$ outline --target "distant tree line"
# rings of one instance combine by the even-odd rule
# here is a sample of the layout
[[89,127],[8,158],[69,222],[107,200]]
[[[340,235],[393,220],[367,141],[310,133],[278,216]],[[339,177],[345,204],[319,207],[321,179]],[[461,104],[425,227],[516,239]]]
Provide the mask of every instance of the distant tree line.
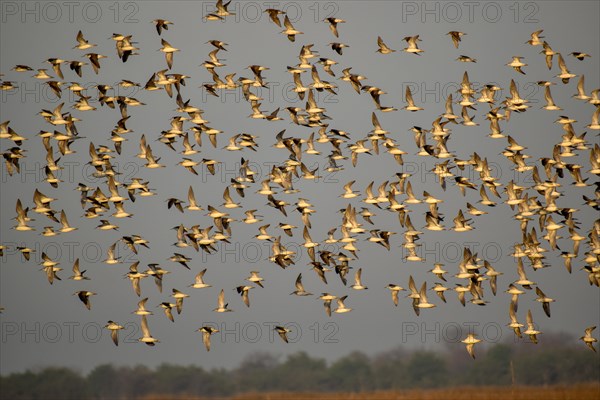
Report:
[[454,346],[445,351],[407,350],[401,347],[370,357],[359,351],[355,351],[329,364],[323,359],[312,357],[302,351],[290,355],[283,359],[268,353],[252,353],[236,369],[207,369],[197,366],[182,366],[163,364],[154,369],[139,365],[132,367],[97,366],[86,376],[67,368],[53,367],[34,372],[28,371],[0,377],[0,399],[130,399],[153,395],[197,396],[226,396],[240,393],[278,391],[303,392],[353,392],[482,385],[502,386],[517,385],[568,385],[587,382],[600,383],[600,357],[582,344],[562,336],[547,334],[539,345],[500,343],[478,348],[476,360],[471,360],[462,346]]

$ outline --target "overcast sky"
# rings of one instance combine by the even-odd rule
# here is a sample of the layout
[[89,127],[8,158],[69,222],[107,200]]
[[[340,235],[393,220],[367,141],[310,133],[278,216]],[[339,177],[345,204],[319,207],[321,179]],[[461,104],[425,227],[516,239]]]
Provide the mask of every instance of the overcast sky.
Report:
[[[425,231],[420,240],[424,263],[403,262],[402,231],[395,214],[373,208],[377,228],[396,232],[389,252],[359,236],[359,260],[353,261],[351,275],[361,266],[367,291],[353,291],[331,273],[326,287],[308,267],[309,257],[297,244],[289,246],[299,252],[294,265],[285,270],[267,261],[270,247],[254,239],[259,225],[233,224],[233,238],[212,255],[174,248],[176,226],[207,225],[213,221],[204,214],[167,210],[168,197],[186,198],[191,184],[201,205],[221,207],[223,189],[237,174],[241,156],[249,160],[258,177],[241,202],[243,209],[231,210],[232,218],[243,219],[243,210],[258,209],[271,234],[281,234],[284,243],[303,243],[301,228],[289,239],[275,226],[284,221],[302,227],[300,215],[289,207],[287,220],[255,192],[274,164],[283,163],[288,152],[272,148],[276,133],[287,128],[286,135],[307,138],[313,130],[291,124],[285,106],[305,106],[290,91],[292,80],[285,67],[297,64],[301,45],[312,43],[321,56],[337,60],[336,77],[346,67],[386,91],[381,104],[403,108],[405,86],[410,85],[421,112],[377,113],[381,124],[407,153],[402,168],[383,149],[379,156],[360,155],[356,169],[346,160],[343,172],[326,173],[329,145],[318,144],[321,156],[304,155],[303,161],[322,175],[320,181],[295,181],[300,193],[275,195],[293,204],[300,196],[314,204],[311,234],[315,241],[325,240],[327,231],[342,222],[338,211],[350,203],[360,209],[365,187],[373,180],[376,187],[399,172],[412,173],[411,182],[418,198],[424,190],[445,201],[440,206],[447,227],[467,201],[475,204],[479,196],[474,190],[463,197],[452,183],[444,192],[430,172],[437,160],[417,156],[410,126],[428,127],[443,112],[446,95],[456,92],[465,70],[477,88],[492,81],[504,89],[496,99],[505,99],[511,78],[517,82],[521,95],[531,101],[531,108],[501,126],[526,149],[532,163],[551,154],[563,131],[554,121],[560,114],[575,118],[574,130],[581,135],[590,121],[594,106],[575,100],[577,78],[563,86],[556,65],[548,72],[540,47],[525,45],[531,32],[541,29],[553,49],[562,53],[571,72],[585,75],[587,92],[599,87],[599,3],[594,1],[495,2],[394,2],[390,1],[294,2],[233,2],[230,8],[236,15],[222,23],[202,20],[213,2],[76,2],[71,6],[59,2],[3,1],[0,30],[0,69],[19,89],[1,93],[0,119],[27,138],[21,175],[10,176],[2,164],[0,241],[7,246],[0,269],[1,341],[0,374],[41,366],[66,365],[86,371],[101,363],[157,365],[162,362],[196,364],[206,367],[233,367],[250,352],[261,351],[283,354],[300,350],[332,360],[357,349],[372,354],[400,345],[438,349],[446,341],[457,347],[471,325],[487,341],[512,340],[513,333],[506,327],[510,297],[502,292],[517,278],[512,246],[520,240],[520,228],[508,206],[501,204],[475,220],[475,230],[465,233]],[[111,145],[110,132],[121,115],[103,106],[94,112],[77,112],[80,137],[71,147],[78,152],[61,158],[63,183],[55,190],[44,182],[45,151],[36,132],[53,128],[35,113],[66,101],[64,112],[74,101],[65,88],[62,101],[30,74],[10,71],[17,63],[52,70],[46,58],[79,59],[84,52],[72,49],[78,29],[105,56],[98,76],[86,65],[82,79],[63,65],[65,82],[114,85],[123,78],[144,84],[153,72],[166,68],[158,34],[150,22],[157,17],[175,22],[161,36],[182,51],[175,54],[172,72],[189,75],[181,96],[204,110],[210,126],[224,131],[215,150],[207,139],[194,159],[213,158],[223,162],[214,177],[202,167],[197,177],[177,165],[181,157],[156,140],[176,114],[174,101],[164,93],[119,88],[119,94],[137,98],[147,106],[131,108],[127,141],[113,163],[124,183],[135,177],[146,179],[159,195],[124,204],[134,218],[110,220],[120,226],[119,233],[95,230],[99,219],[84,219],[76,187],[79,182],[106,190],[106,184],[90,176],[88,144]],[[528,267],[528,276],[553,299],[551,319],[546,317],[531,291],[520,297],[518,318],[523,324],[529,307],[542,332],[565,331],[579,338],[587,326],[599,324],[600,294],[581,270],[584,246],[569,276],[558,251],[546,253],[549,268],[535,272]],[[415,316],[404,293],[396,309],[385,286],[393,282],[407,288],[409,275],[430,285],[437,281],[427,270],[440,261],[453,276],[466,245],[501,272],[498,297],[492,296],[485,282],[487,306],[461,306],[454,293],[447,293],[447,305],[430,292],[435,307]],[[282,109],[280,122],[247,119],[252,110],[238,90],[214,98],[198,88],[212,77],[201,65],[211,50],[211,38],[229,43],[219,75],[253,76],[247,66],[257,64],[271,68],[262,74],[270,87],[261,91],[263,110]],[[516,173],[501,154],[507,140],[488,138],[487,106],[478,104],[475,114],[480,127],[453,126],[448,149],[464,160],[474,152],[487,158],[500,182],[531,185],[530,175]],[[357,95],[349,84],[329,76],[318,66],[321,78],[338,84],[337,96],[321,94],[317,100],[331,118],[330,127],[348,131],[354,142],[370,132],[373,103],[368,94]],[[154,261],[170,271],[160,295],[150,278],[142,282],[142,297],[149,297],[151,334],[162,342],[152,349],[137,342],[139,317],[132,314],[139,300],[123,275],[134,260],[139,260],[141,270]],[[35,188],[56,199],[52,207],[65,210],[76,231],[48,238],[39,235],[43,227],[54,223],[33,212],[35,232],[13,231],[16,199],[31,207]],[[586,236],[597,214],[583,203],[581,195],[593,196],[593,187],[575,188],[565,176],[558,206],[579,208],[580,232]],[[346,305],[354,309],[351,313],[327,317],[317,297],[288,296],[300,271],[307,290],[318,295],[323,292],[349,296]],[[122,264],[104,265],[107,248],[123,235],[142,234],[151,244],[136,257],[121,247]],[[261,11],[271,7],[285,9],[301,34],[292,44]],[[173,325],[156,305],[168,300],[172,287],[190,294]],[[125,64],[117,58],[112,33],[131,34],[141,50]],[[258,136],[259,151],[229,152],[221,149],[232,135],[244,132]],[[266,285],[250,291],[251,307],[247,309],[233,288],[244,283],[251,270],[259,270]],[[142,133],[167,169],[147,170],[136,156]],[[49,284],[39,266],[41,251],[60,261],[62,281]],[[197,328],[211,322],[227,332],[214,336],[211,353],[205,353]],[[563,112],[542,111],[544,92],[534,82],[553,79],[552,95]],[[127,326],[118,349],[111,343],[108,332],[100,329],[110,319]],[[401,52],[404,37],[420,34],[422,57]],[[292,343],[286,345],[271,334],[272,324],[290,324]],[[78,283],[67,279],[75,257],[92,280]],[[202,268],[209,269],[204,278],[214,287],[198,291],[187,287]],[[322,20],[330,15],[345,19],[337,40]],[[167,260],[175,250],[193,258],[190,271]],[[73,294],[79,289],[97,292],[89,312]],[[425,205],[410,206],[412,222],[418,230],[424,226]],[[212,313],[222,287],[233,313]],[[362,195],[349,201],[338,197],[351,179]],[[524,56],[526,76],[505,65],[515,55]],[[38,251],[28,263],[13,248],[24,244]],[[377,54],[377,35],[398,52],[387,55]],[[458,50],[454,48],[447,31],[467,32]],[[341,57],[327,45],[335,40],[349,45]],[[589,169],[589,150],[572,159]],[[576,50],[593,55],[582,62],[567,55]],[[456,61],[460,54],[478,59],[474,65]],[[479,185],[479,174],[466,170],[464,174]],[[572,243],[563,239],[558,246],[569,252]],[[586,138],[593,143],[598,138],[590,131]],[[1,140],[2,152],[13,143]],[[448,288],[460,282],[449,276]],[[305,85],[311,82],[309,74],[302,74]]]

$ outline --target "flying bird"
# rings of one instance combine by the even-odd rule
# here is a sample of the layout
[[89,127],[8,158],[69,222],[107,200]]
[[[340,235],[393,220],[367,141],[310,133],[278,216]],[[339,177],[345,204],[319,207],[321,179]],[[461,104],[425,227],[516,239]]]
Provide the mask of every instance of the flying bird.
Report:
[[276,326],[274,329],[285,343],[289,343],[287,334],[291,332],[292,331],[282,326]]
[[109,330],[111,332],[111,336],[112,340],[116,346],[118,346],[119,338],[119,330],[125,329],[124,328],[124,327],[113,321],[109,320],[105,326],[105,328]]
[[96,295],[96,293],[88,291],[78,291],[73,294],[77,295],[80,300],[85,306],[89,311],[91,308],[91,304],[90,297],[94,295]]
[[224,293],[224,289],[222,289],[218,297],[218,306],[213,311],[221,313],[226,312],[230,312],[234,310],[232,310],[227,308],[229,303],[225,303]]
[[461,341],[461,342],[465,344],[466,346],[467,351],[472,358],[475,359],[475,355],[474,348],[475,344],[480,343],[481,339],[476,338],[475,334],[473,333],[469,333],[466,338]]
[[585,335],[580,338],[589,348],[595,352],[596,352],[596,349],[595,349],[593,344],[598,341],[596,338],[592,337],[592,333],[596,328],[596,326],[592,326],[585,329]]
[[328,17],[323,21],[329,24],[329,27],[331,31],[335,37],[339,37],[337,26],[340,23],[345,23],[346,21],[342,19],[334,17]]
[[455,48],[458,48],[463,36],[467,35],[466,34],[466,33],[458,31],[451,31],[447,33],[451,38]]
[[390,48],[384,43],[382,38],[380,37],[382,36],[377,36],[377,46],[379,46],[379,48],[377,50],[378,53],[385,54],[389,54],[394,52],[397,51]]
[[147,316],[146,315],[142,315],[141,326],[142,333],[142,337],[138,339],[140,342],[144,343],[149,346],[155,346],[156,343],[159,343],[159,340],[153,337],[152,336],[150,332],[147,320]]
[[215,328],[208,326],[202,326],[204,327],[198,329],[197,331],[201,332],[203,335],[203,343],[206,349],[206,351],[210,351],[211,343],[211,336],[220,331],[216,328]]
[[408,46],[408,47],[404,48],[403,51],[409,53],[415,54],[416,55],[420,55],[424,50],[420,49],[418,46],[418,41],[422,41],[421,40],[418,35],[414,36],[408,36],[403,38],[403,40],[407,42]]

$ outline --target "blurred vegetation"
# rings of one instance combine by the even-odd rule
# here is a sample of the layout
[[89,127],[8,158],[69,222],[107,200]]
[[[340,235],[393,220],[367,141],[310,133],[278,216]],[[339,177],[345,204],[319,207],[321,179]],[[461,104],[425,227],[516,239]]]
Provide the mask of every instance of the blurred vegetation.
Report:
[[471,386],[491,386],[530,385],[534,386],[571,385],[583,383],[600,383],[600,356],[577,341],[548,333],[538,345],[526,343],[500,343],[477,347],[477,360],[470,359],[462,345],[454,344],[445,351],[435,352],[423,349],[410,351],[401,347],[370,357],[360,351],[355,351],[329,364],[323,359],[312,357],[302,351],[288,355],[285,359],[266,353],[254,353],[245,358],[237,368],[230,370],[163,364],[154,369],[139,365],[131,367],[104,365],[97,366],[86,376],[68,368],[52,367],[33,372],[29,371],[0,377],[0,399],[128,399],[152,396],[229,396],[242,393],[263,392],[364,392],[460,387]]

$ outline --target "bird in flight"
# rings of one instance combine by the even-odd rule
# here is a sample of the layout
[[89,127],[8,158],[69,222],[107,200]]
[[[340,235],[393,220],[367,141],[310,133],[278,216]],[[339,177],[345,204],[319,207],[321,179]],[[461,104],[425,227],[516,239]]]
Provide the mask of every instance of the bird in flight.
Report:
[[207,352],[210,351],[211,343],[211,336],[214,334],[219,332],[219,330],[210,326],[202,326],[204,327],[198,329],[197,331],[201,332],[203,336],[203,343],[205,347]]
[[461,342],[465,344],[466,346],[467,351],[472,358],[475,359],[475,355],[474,348],[475,344],[480,343],[482,339],[478,339],[474,333],[469,333],[466,338],[461,341]]
[[592,326],[585,329],[585,335],[580,338],[589,348],[595,352],[596,352],[596,350],[593,344],[597,342],[598,341],[596,338],[592,337],[592,333],[596,328],[596,326]]

